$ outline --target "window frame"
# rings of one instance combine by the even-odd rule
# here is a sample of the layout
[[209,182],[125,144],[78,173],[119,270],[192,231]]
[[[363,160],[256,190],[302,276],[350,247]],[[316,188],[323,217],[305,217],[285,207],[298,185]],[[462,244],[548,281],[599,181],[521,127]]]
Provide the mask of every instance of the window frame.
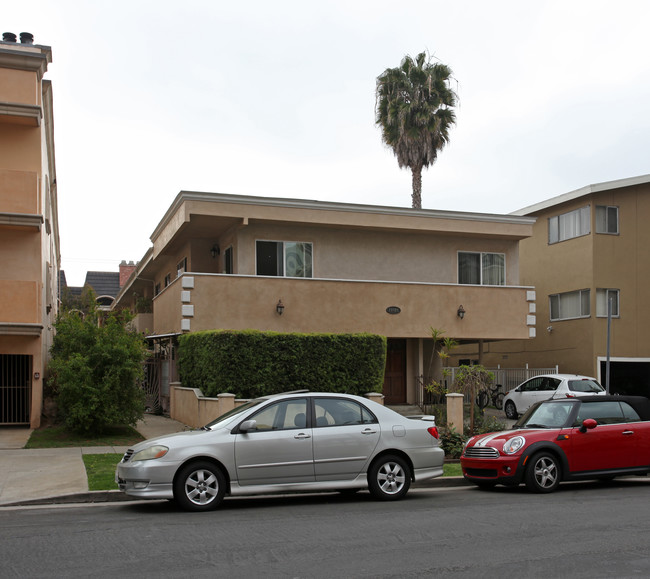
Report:
[[[585,319],[591,317],[591,289],[582,289],[552,294],[549,295],[549,320],[552,322],[577,319]],[[574,294],[579,294],[580,314],[576,316],[562,316],[562,312],[561,299],[564,295],[565,299]],[[559,299],[557,308],[559,316],[557,317],[553,317],[553,312],[555,308],[553,306],[553,299],[555,298]],[[583,308],[586,303],[588,312],[585,314]]]
[[224,250],[223,261],[224,259],[223,268],[223,273],[230,275],[234,274],[234,250],[232,244]]
[[[473,251],[457,250],[457,281],[458,285],[484,285],[498,287],[505,286],[507,277],[506,264],[506,254],[503,252],[485,252]],[[479,283],[461,282],[461,255],[479,255]],[[502,283],[497,284],[485,283],[485,270],[492,266],[486,265],[484,259],[488,256],[501,256],[503,261]]]
[[[620,231],[620,214],[618,206],[610,205],[595,205],[595,230],[597,234],[612,235],[619,235]],[[614,210],[616,214],[615,219],[615,231],[609,231],[610,227],[610,211]],[[601,219],[599,218],[601,213],[604,213],[604,220],[605,226],[603,231],[599,226]]]
[[[547,228],[548,238],[548,244],[552,245],[573,239],[586,236],[591,234],[591,208],[589,204],[548,218]],[[579,224],[577,233],[561,236],[563,229],[568,229],[569,223],[563,224],[563,218],[568,222],[573,219],[572,215],[578,215]]]
[[[297,279],[313,279],[314,260],[313,257],[313,242],[309,241],[300,241],[260,239],[255,239],[255,269],[256,275],[262,275],[276,277],[281,277]],[[276,252],[279,245],[282,247],[282,256],[281,273],[272,274],[266,273],[259,273],[259,269],[260,265],[258,249],[260,243],[276,244]],[[304,267],[305,271],[305,275],[301,276],[293,275],[287,275],[287,248],[288,244],[295,246],[300,245],[309,246],[309,264],[305,259]]]
[[187,270],[187,257],[185,257],[179,261],[176,267],[177,277],[177,278],[184,274]]
[[[620,318],[620,290],[613,288],[596,288],[596,317],[601,318],[608,318],[607,304],[610,293],[614,293],[615,298],[612,310],[612,318]],[[602,300],[601,296],[605,294],[604,312],[601,308]]]

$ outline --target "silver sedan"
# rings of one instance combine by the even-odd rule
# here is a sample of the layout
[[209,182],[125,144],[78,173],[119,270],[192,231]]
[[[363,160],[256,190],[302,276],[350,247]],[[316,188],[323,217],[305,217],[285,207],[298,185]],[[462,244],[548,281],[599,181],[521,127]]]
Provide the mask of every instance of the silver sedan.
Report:
[[226,495],[247,495],[280,492],[328,491],[352,492],[366,487],[378,500],[398,500],[408,492],[411,482],[425,480],[443,475],[444,452],[439,446],[438,433],[433,416],[423,416],[409,419],[375,402],[351,395],[302,391],[259,398],[238,407],[199,430],[187,431],[144,441],[129,449],[117,467],[116,480],[121,490],[136,498],[173,499],[185,510],[200,511],[216,508]]

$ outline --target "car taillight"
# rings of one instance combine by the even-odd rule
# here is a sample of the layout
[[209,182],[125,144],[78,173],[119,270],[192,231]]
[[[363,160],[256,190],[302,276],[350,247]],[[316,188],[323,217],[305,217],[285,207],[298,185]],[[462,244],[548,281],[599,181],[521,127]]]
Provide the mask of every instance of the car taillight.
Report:
[[575,395],[567,393],[566,396],[568,398],[572,398],[576,397]]
[[427,430],[434,438],[439,439],[439,433],[437,427],[433,426],[428,428],[427,429]]

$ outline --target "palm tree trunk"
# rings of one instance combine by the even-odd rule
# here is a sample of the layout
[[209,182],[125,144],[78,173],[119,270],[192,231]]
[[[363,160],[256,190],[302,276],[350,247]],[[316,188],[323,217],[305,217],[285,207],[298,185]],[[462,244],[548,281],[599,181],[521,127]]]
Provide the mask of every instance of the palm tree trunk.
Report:
[[412,207],[416,209],[421,209],[421,200],[422,178],[422,165],[412,167]]

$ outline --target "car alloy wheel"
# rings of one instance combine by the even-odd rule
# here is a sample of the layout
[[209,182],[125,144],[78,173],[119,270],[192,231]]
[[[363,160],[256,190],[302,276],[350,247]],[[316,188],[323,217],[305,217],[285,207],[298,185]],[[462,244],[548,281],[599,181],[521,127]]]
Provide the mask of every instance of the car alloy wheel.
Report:
[[516,408],[515,404],[510,400],[505,404],[505,409],[504,407],[505,413],[507,418],[513,420],[517,419],[518,414]]
[[177,503],[185,510],[198,511],[204,511],[214,509],[222,502],[226,488],[226,480],[220,469],[210,462],[195,462],[185,466],[178,474],[174,483],[174,497]]
[[547,452],[542,452],[533,456],[529,463],[526,473],[526,485],[531,491],[542,493],[548,493],[554,491],[559,484],[561,476],[560,466],[557,458],[553,455]]
[[374,462],[369,471],[369,488],[372,495],[376,498],[382,500],[396,500],[402,498],[408,491],[410,487],[411,479],[410,469],[407,463],[400,457],[391,455],[381,457]]

